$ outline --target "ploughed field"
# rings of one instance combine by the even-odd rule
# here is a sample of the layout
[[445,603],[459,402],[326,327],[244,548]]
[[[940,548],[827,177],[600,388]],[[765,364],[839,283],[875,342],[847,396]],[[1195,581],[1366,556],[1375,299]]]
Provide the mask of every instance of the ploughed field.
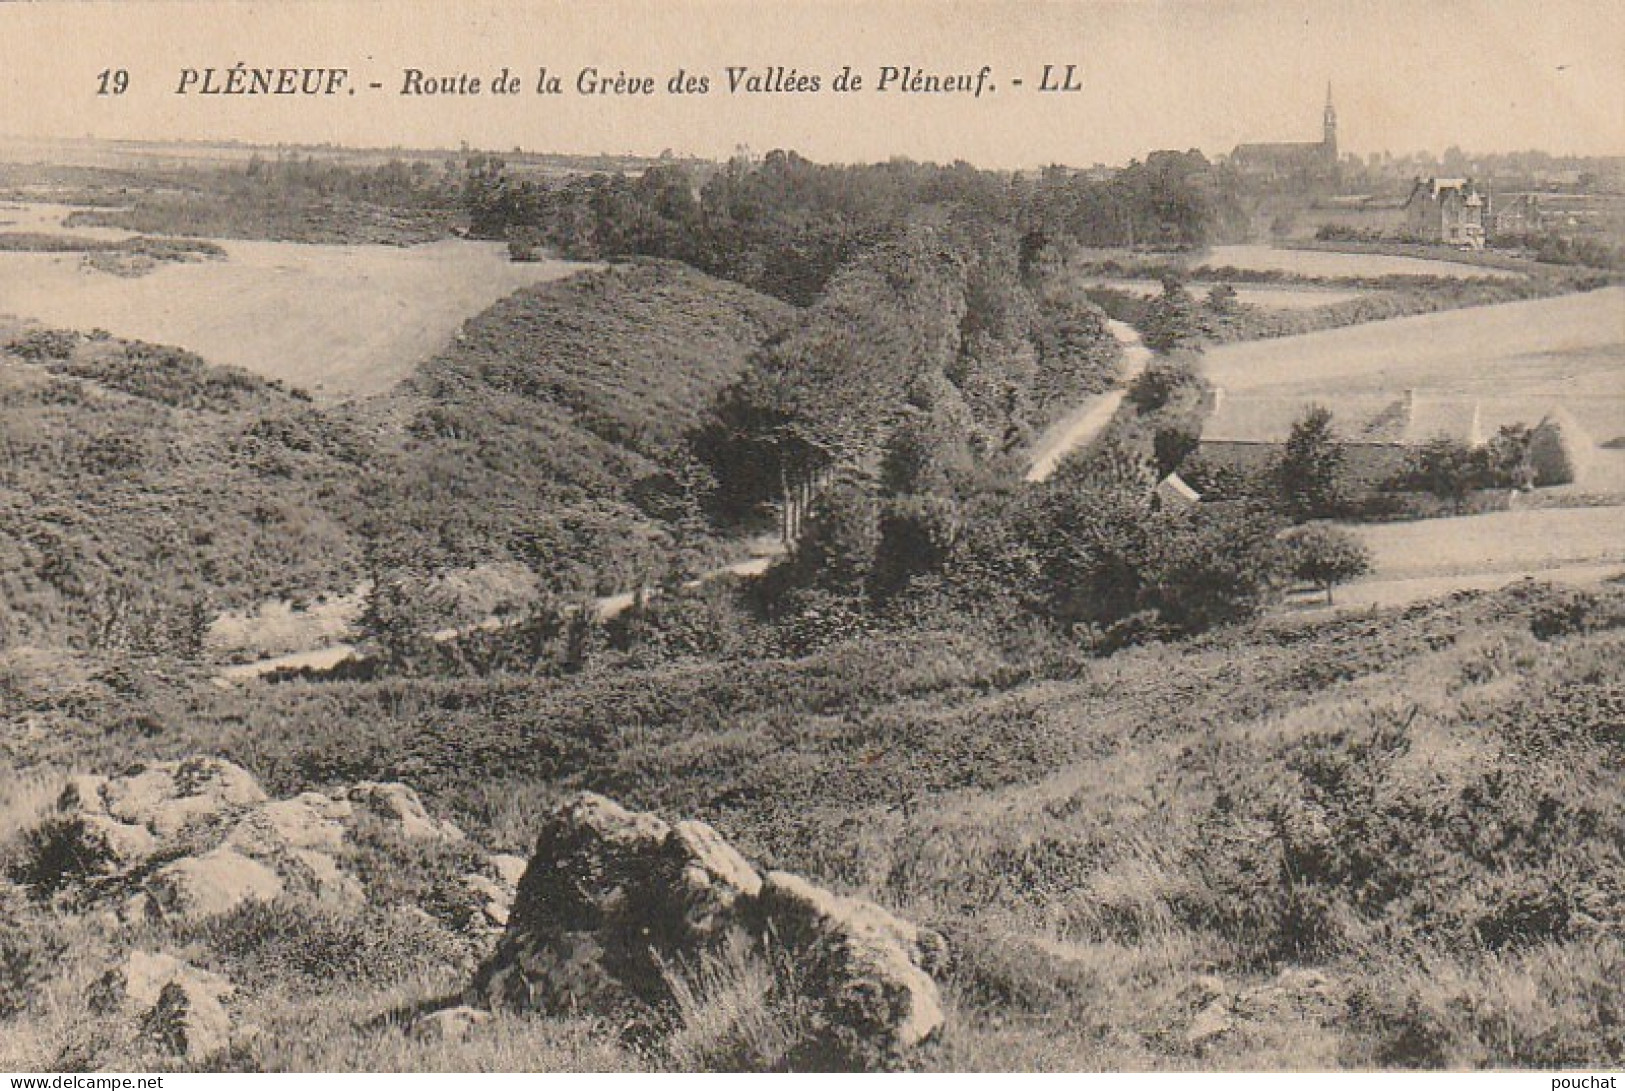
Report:
[[[0,252],[0,313],[81,330],[103,328],[118,336],[184,347],[216,364],[233,365],[303,388],[321,401],[330,402],[386,391],[446,344],[465,319],[524,286],[567,276],[583,268],[581,264],[553,261],[511,263],[502,244],[449,240],[405,248],[376,245],[345,246],[234,240],[223,242],[225,260],[164,263],[139,277],[121,277],[84,267],[77,253]],[[40,230],[87,237],[96,229],[61,229],[25,205],[0,208],[0,218]]]
[[1572,413],[1600,444],[1625,434],[1625,288],[1612,287],[1591,292],[1463,309],[1364,324],[1292,337],[1224,345],[1208,351],[1204,363],[1209,380],[1230,393],[1318,399],[1336,412],[1339,397],[1414,390],[1476,398],[1526,400],[1535,416],[1555,401]]

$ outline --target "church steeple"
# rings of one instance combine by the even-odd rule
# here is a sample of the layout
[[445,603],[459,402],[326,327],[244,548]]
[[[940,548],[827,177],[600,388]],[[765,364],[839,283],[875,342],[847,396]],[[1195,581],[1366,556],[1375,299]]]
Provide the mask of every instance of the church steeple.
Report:
[[1332,85],[1328,81],[1326,101],[1323,118],[1323,146],[1328,157],[1335,162],[1337,158],[1337,122],[1335,109],[1332,96]]

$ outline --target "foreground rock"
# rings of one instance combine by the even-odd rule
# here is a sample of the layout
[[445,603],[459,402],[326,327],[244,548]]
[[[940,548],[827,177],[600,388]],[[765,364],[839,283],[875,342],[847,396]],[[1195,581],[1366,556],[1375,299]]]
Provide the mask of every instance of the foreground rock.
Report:
[[836,895],[790,873],[771,872],[763,886],[757,910],[763,931],[798,961],[803,986],[841,1033],[897,1051],[920,1044],[942,1027],[943,1019],[937,988],[927,969],[943,969],[947,951],[940,935],[920,929],[867,901]]
[[[396,984],[426,973],[465,972],[495,947],[527,864],[523,858],[485,852],[451,823],[431,815],[413,790],[399,783],[366,782],[272,800],[246,770],[215,757],[137,765],[116,776],[72,776],[47,811],[16,832],[0,880],[0,931],[31,938],[22,951],[55,952],[55,936],[68,935],[85,953],[62,961],[74,974],[87,958],[97,960],[93,983],[70,987],[86,1010],[66,1009],[61,1021],[71,1027],[52,1056],[43,1037],[34,1051],[38,1061],[69,1069],[130,1068],[162,1056],[204,1065],[224,1051],[252,1057],[259,1033],[253,1020],[265,998],[261,976],[304,990],[328,981],[343,990],[354,978]],[[490,1018],[490,1012],[450,1008],[423,1021],[415,1035],[454,1042]],[[0,1005],[60,973],[42,958],[22,963],[22,983],[4,981],[9,967],[0,965]],[[236,995],[232,981],[198,966],[231,972],[246,966],[255,985]]]
[[88,1002],[95,1013],[124,1020],[126,1033],[134,1037],[146,1050],[200,1061],[228,1047],[232,1023],[222,1003],[235,990],[225,978],[191,966],[169,954],[132,951],[122,963],[109,970],[93,984]]
[[[117,777],[75,776],[62,792],[54,813],[35,832],[37,885],[74,891],[79,899],[117,896],[120,916],[126,921],[165,920],[189,923],[219,916],[251,902],[267,902],[288,894],[348,912],[362,908],[365,898],[361,883],[340,863],[355,849],[361,824],[370,823],[403,841],[462,844],[464,834],[451,823],[433,819],[410,787],[394,783],[365,782],[326,793],[309,792],[284,800],[271,800],[246,770],[219,758],[198,757],[137,767]],[[502,919],[512,895],[513,858],[492,858],[483,870],[495,877],[468,895],[471,911]]]
[[602,796],[584,794],[558,808],[544,826],[520,884],[501,943],[476,982],[476,991],[492,1005],[552,1012],[589,1011],[633,1016],[644,1009],[669,1005],[673,997],[663,968],[677,961],[720,951],[728,927],[736,922],[740,901],[759,892],[762,881],[748,863],[713,831],[699,823],[684,823],[674,828],[653,814],[629,812]]
[[743,941],[773,977],[769,1004],[809,1014],[793,1031],[799,1039],[793,1052],[802,1063],[824,1067],[872,1066],[896,1059],[940,1032],[944,1017],[932,970],[940,970],[947,955],[942,939],[864,900],[836,895],[790,873],[774,872],[765,879],[709,825],[688,821],[672,825],[652,814],[630,812],[602,796],[584,792],[559,806],[545,822],[522,880],[502,941],[473,984],[474,999],[495,1006],[552,1013],[589,1011],[652,1027],[670,1026],[675,1006],[674,980],[688,968],[725,959]]
[[[1272,980],[1244,987],[1233,987],[1214,975],[1203,975],[1192,980],[1175,999],[1169,1022],[1174,1026],[1184,1021],[1183,1047],[1196,1057],[1207,1057],[1229,1048],[1241,1047],[1253,1051],[1283,1038],[1290,1040],[1295,1058],[1311,1058],[1319,1031],[1342,1016],[1343,998],[1337,983],[1320,971],[1288,966]],[[1326,1062],[1335,1058],[1329,1053]]]

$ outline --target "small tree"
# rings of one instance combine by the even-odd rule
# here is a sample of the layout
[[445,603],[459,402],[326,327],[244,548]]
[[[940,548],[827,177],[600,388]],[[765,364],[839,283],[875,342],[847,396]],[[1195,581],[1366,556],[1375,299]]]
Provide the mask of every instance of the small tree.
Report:
[[1491,484],[1500,487],[1527,488],[1534,484],[1535,472],[1530,459],[1530,445],[1532,429],[1520,423],[1502,425],[1486,445],[1484,457]]
[[1334,433],[1332,413],[1319,405],[1310,408],[1303,418],[1293,425],[1275,473],[1282,509],[1296,521],[1334,516],[1347,501],[1344,473],[1345,457],[1343,446]]
[[1153,437],[1153,458],[1160,478],[1176,471],[1184,461],[1199,448],[1200,436],[1188,427],[1176,426],[1159,429]]
[[1178,349],[1199,347],[1203,339],[1210,331],[1200,305],[1176,278],[1164,277],[1162,293],[1147,306],[1143,327],[1144,343],[1159,353],[1169,353]]
[[773,565],[757,589],[771,612],[794,611],[804,592],[815,590],[827,596],[846,597],[859,604],[866,595],[879,541],[879,507],[865,489],[845,482],[825,490],[814,500],[801,534],[788,556]]
[[1427,442],[1413,453],[1404,472],[1404,480],[1412,487],[1422,489],[1459,508],[1472,490],[1484,484],[1488,477],[1486,452],[1451,438],[1440,436]]
[[1221,283],[1213,286],[1209,291],[1206,300],[1206,308],[1215,314],[1228,317],[1237,313],[1239,306],[1239,296],[1233,285],[1226,283]]
[[1369,550],[1361,541],[1348,532],[1331,526],[1317,524],[1297,528],[1285,539],[1286,559],[1285,568],[1295,578],[1309,583],[1325,592],[1327,605],[1333,604],[1333,587],[1371,571],[1371,556]]
[[1276,467],[1276,484],[1282,510],[1294,520],[1327,519],[1339,513],[1349,499],[1344,473],[1344,450],[1332,426],[1331,410],[1316,404],[1293,426]]
[[1572,452],[1572,441],[1565,437],[1561,426],[1555,421],[1547,419],[1530,431],[1528,453],[1533,484],[1541,486],[1568,484],[1575,480],[1576,469]]
[[1196,358],[1190,354],[1182,354],[1156,359],[1129,383],[1125,395],[1126,399],[1142,415],[1147,415],[1165,407],[1184,390],[1196,388],[1201,383],[1196,370]]

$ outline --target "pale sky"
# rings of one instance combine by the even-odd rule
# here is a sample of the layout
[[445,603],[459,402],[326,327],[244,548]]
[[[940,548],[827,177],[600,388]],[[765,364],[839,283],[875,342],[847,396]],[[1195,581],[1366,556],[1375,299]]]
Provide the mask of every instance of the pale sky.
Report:
[[[956,0],[600,0],[455,4],[389,0],[269,3],[235,0],[0,4],[0,134],[18,136],[183,139],[434,147],[524,147],[532,151],[727,154],[736,146],[794,148],[818,160],[965,159],[984,166],[1117,163],[1161,147],[1225,153],[1240,141],[1318,140],[1326,83],[1333,83],[1343,151],[1489,152],[1539,148],[1555,153],[1625,154],[1625,3],[1615,0],[1006,0],[997,3]],[[253,66],[349,67],[357,94],[320,99],[176,95],[181,69],[237,64]],[[989,64],[996,91],[983,96],[877,94],[869,88],[882,65],[972,74]],[[658,94],[634,100],[535,95],[536,70],[544,65],[570,88],[584,66],[656,77]],[[506,65],[523,79],[520,95],[414,98],[399,95],[404,68],[488,78]],[[819,95],[729,95],[723,68],[789,66],[825,81]],[[1076,65],[1083,91],[1047,94],[1036,90],[1044,64]],[[681,68],[712,80],[706,96],[667,95],[665,82]],[[123,96],[96,96],[97,73],[120,66],[131,74]],[[871,83],[858,93],[835,95],[827,82],[846,63]]]

